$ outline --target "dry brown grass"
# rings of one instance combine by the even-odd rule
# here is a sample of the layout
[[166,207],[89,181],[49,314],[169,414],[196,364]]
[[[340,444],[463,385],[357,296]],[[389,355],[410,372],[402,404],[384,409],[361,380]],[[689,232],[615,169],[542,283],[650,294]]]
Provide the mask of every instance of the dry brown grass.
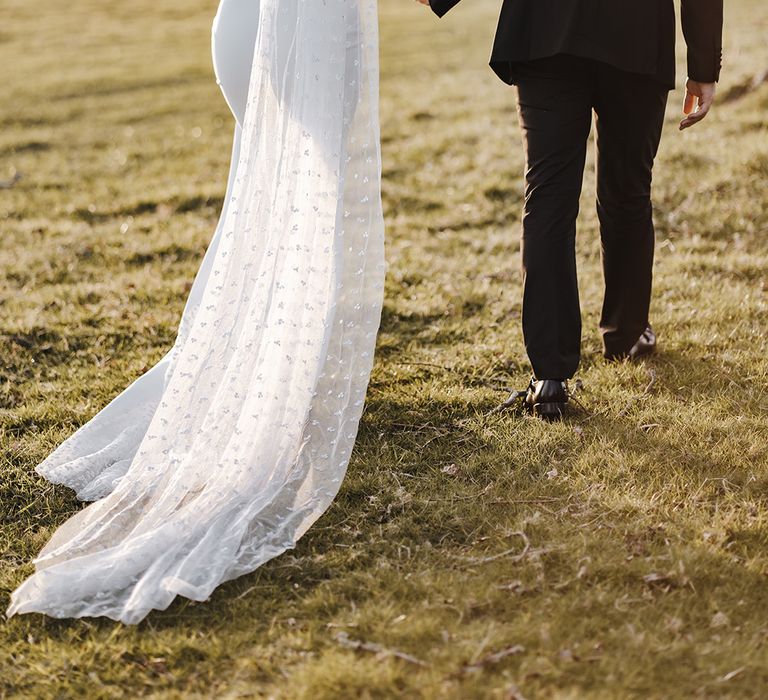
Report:
[[[768,693],[768,498],[768,417],[766,315],[768,304],[768,84],[749,85],[768,65],[768,8],[758,0],[730,0],[723,91],[732,95],[705,123],[681,135],[674,130],[681,95],[674,94],[656,180],[658,243],[653,320],[660,334],[660,355],[643,365],[608,366],[600,359],[596,327],[601,285],[592,177],[586,181],[579,246],[585,327],[580,410],[560,426],[540,424],[513,411],[487,415],[528,374],[519,329],[518,229],[521,158],[513,95],[486,68],[498,3],[467,0],[442,21],[406,0],[382,1],[382,117],[389,270],[386,305],[367,409],[347,479],[335,504],[293,552],[219,589],[205,605],[181,600],[132,629],[101,620],[65,621],[23,615],[0,626],[0,695],[11,697],[100,697],[470,698],[765,697]],[[53,529],[80,506],[67,490],[46,484],[32,469],[52,448],[169,348],[186,292],[217,218],[229,156],[231,124],[211,75],[207,45],[213,2],[80,0],[44,10],[25,0],[3,0],[0,30],[0,181],[22,178],[0,193],[0,357],[0,589],[2,606]]]

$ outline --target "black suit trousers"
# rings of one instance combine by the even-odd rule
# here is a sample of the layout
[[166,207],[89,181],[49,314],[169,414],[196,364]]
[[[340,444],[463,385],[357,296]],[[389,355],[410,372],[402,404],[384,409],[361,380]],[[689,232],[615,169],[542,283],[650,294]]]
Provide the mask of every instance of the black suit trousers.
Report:
[[516,65],[518,112],[525,150],[525,201],[522,229],[523,308],[522,319],[526,349],[537,379],[566,379],[574,376],[580,361],[581,320],[576,265],[576,222],[593,111],[596,116],[597,142],[597,198],[605,289],[600,325],[606,355],[627,352],[648,324],[654,250],[651,193],[652,170],[662,131],[668,87],[650,77],[625,71],[592,59],[561,54]]

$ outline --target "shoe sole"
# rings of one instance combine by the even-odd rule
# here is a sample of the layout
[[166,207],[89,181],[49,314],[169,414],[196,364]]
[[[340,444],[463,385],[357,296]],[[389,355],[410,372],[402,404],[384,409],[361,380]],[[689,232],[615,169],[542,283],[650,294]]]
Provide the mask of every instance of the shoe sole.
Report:
[[565,413],[567,403],[563,402],[544,402],[534,404],[533,409],[533,415],[547,421],[555,421],[562,420]]

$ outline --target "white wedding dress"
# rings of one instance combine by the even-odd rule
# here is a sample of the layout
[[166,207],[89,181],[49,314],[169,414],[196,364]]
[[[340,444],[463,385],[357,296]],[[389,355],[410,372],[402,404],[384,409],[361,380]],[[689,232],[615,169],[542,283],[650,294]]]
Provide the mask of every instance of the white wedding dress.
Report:
[[135,624],[153,609],[165,609],[177,595],[204,601],[219,584],[251,571],[292,546],[330,505],[344,476],[358,428],[371,369],[383,298],[384,256],[378,109],[378,45],[376,0],[223,0],[214,25],[214,57],[219,81],[237,121],[231,171],[221,219],[190,292],[174,346],[165,357],[57,448],[36,469],[49,480],[73,488],[81,500],[96,500],[63,524],[35,560],[36,571],[12,595],[8,613],[40,612],[57,617],[103,616]]

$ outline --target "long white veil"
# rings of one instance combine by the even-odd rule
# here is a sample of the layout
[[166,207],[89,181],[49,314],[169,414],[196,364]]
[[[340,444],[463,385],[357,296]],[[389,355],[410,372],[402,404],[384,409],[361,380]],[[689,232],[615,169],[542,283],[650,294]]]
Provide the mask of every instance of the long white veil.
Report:
[[378,112],[378,46],[376,0],[261,0],[258,30],[238,160],[222,220],[196,278],[172,352],[60,446],[37,469],[47,479],[73,487],[83,500],[99,499],[62,524],[35,561],[37,571],[14,592],[8,614],[37,611],[58,617],[104,616],[130,623],[138,622],[152,609],[165,609],[177,594],[204,601],[218,584],[248,572],[292,546],[334,499],[348,464],[364,402],[381,314],[384,271]]

